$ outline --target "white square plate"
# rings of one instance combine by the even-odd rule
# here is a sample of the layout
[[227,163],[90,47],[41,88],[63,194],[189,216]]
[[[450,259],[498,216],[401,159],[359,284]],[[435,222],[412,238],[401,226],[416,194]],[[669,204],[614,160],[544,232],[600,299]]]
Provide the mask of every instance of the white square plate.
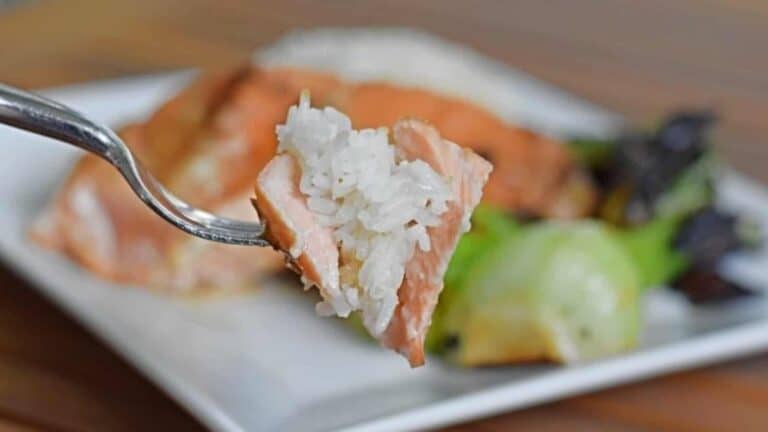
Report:
[[[646,325],[642,346],[632,353],[585,364],[566,367],[544,366],[464,370],[452,368],[433,358],[426,367],[413,370],[396,354],[363,342],[336,321],[315,317],[312,302],[285,282],[275,281],[254,294],[203,301],[178,300],[104,282],[86,273],[66,259],[33,246],[25,238],[25,229],[79,154],[69,147],[3,127],[0,131],[0,253],[9,264],[138,367],[212,429],[226,431],[412,430],[465,420],[760,350],[768,347],[768,304],[761,296],[742,304],[706,309],[692,308],[673,295],[659,290],[648,298]],[[257,55],[258,62],[312,66],[335,71],[351,79],[384,79],[430,87],[478,101],[503,117],[554,134],[607,134],[621,124],[619,118],[461,47],[425,35],[403,30],[325,30],[292,35]],[[73,86],[46,92],[49,96],[71,105],[102,122],[113,125],[143,117],[190,78],[188,73]],[[758,185],[729,173],[720,184],[723,205],[739,208],[768,223],[768,198]],[[754,286],[767,286],[764,253],[730,259],[727,270]]]

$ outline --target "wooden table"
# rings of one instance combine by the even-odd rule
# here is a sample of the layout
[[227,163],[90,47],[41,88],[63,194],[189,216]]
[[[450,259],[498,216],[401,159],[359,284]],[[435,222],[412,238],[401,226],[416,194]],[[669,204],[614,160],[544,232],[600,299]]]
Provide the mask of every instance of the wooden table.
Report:
[[[763,166],[768,156],[768,3],[763,0],[690,0],[488,1],[438,0],[430,1],[392,0],[373,3],[338,0],[318,2],[307,0],[255,1],[40,1],[0,10],[0,80],[27,87],[49,86],[146,72],[241,61],[255,48],[291,28],[326,25],[360,25],[375,24],[416,26],[468,44],[492,56],[642,122],[680,105],[715,106],[725,117],[720,133],[722,149],[735,166],[766,182],[768,173]],[[4,267],[0,270],[0,430],[56,429],[75,430],[197,430],[203,427],[136,371]],[[677,374],[454,427],[450,431],[481,430],[489,431],[660,430],[677,431],[768,430],[768,353],[718,366]]]

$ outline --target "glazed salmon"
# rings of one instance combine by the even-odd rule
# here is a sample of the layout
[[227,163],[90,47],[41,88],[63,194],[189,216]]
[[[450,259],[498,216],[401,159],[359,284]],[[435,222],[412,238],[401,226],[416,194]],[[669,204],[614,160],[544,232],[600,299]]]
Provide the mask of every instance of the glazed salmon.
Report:
[[[563,146],[555,141],[507,124],[486,110],[465,101],[426,91],[379,82],[347,83],[328,73],[296,69],[263,69],[251,65],[202,75],[162,106],[145,121],[125,127],[119,134],[144,164],[174,193],[196,206],[231,217],[255,218],[248,204],[258,174],[275,155],[277,142],[274,131],[302,90],[309,90],[317,105],[332,106],[348,114],[355,129],[393,124],[404,117],[418,118],[431,124],[445,138],[484,156],[496,167],[488,182],[483,200],[508,210],[539,216],[573,218],[589,214],[594,202],[594,188]],[[32,228],[32,237],[44,246],[66,254],[104,278],[172,291],[196,291],[223,286],[240,286],[282,267],[280,255],[266,249],[221,246],[192,239],[164,223],[135,198],[120,176],[104,162],[92,156],[83,157]]]
[[[225,246],[190,237],[170,226],[151,211],[137,198],[114,168],[95,156],[89,154],[78,161],[69,177],[32,227],[31,237],[43,246],[64,252],[101,277],[119,282],[148,286],[168,292],[196,292],[239,289],[282,267],[282,257],[267,249]],[[253,145],[225,137],[239,137],[246,124],[237,125],[231,114],[231,99],[249,79],[250,69],[238,69],[201,77],[163,106],[145,122],[124,127],[118,134],[138,157],[173,192],[183,199],[221,215],[246,220],[257,220],[248,203],[253,175],[239,180],[242,173],[228,177],[216,172],[219,164],[228,164],[231,158],[241,156],[265,144]],[[243,182],[241,189],[234,185]]]
[[562,144],[555,140],[506,123],[485,109],[464,100],[436,94],[425,90],[398,86],[386,83],[362,83],[353,88],[342,101],[337,100],[334,106],[349,115],[356,128],[376,127],[380,125],[391,125],[403,118],[416,118],[427,122],[436,128],[442,137],[474,151],[492,163],[495,168],[490,178],[483,197],[483,202],[517,213],[545,217],[570,219],[588,215],[595,203],[596,197],[592,183]]

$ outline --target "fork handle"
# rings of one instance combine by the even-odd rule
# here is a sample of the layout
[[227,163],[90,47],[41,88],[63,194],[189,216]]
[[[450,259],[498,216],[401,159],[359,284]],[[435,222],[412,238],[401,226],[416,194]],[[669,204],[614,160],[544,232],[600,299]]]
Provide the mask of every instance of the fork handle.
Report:
[[22,129],[40,135],[63,141],[102,157],[113,163],[120,153],[114,146],[113,132],[102,127],[88,120],[76,111],[66,106],[30,92],[6,85],[0,83],[0,123]]

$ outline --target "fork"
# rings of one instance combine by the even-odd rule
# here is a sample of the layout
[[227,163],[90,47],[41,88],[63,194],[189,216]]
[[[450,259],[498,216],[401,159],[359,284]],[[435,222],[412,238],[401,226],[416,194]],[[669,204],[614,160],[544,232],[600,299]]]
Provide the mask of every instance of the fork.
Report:
[[36,94],[6,85],[0,84],[0,123],[68,143],[101,157],[115,167],[125,179],[138,197],[157,214],[178,228],[192,235],[208,240],[237,245],[269,246],[268,242],[262,237],[265,229],[263,224],[219,217],[190,205],[167,191],[137,159],[119,137],[107,127],[91,120],[69,107]]

